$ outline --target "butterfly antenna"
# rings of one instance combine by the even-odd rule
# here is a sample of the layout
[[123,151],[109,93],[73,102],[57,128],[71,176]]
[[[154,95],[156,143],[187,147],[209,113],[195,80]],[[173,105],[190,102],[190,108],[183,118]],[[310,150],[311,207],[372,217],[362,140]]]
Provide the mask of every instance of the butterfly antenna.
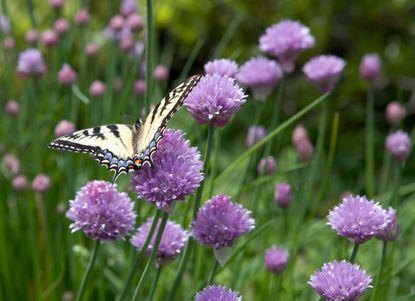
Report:
[[112,186],[114,184],[119,174],[117,171],[115,171],[112,179]]

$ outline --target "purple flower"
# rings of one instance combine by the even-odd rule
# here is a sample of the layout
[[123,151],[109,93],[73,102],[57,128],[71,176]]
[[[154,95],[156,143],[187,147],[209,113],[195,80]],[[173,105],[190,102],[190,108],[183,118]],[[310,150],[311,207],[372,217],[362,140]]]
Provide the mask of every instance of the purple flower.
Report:
[[8,34],[9,33],[11,29],[10,20],[4,15],[0,14],[0,33],[4,34]]
[[13,154],[5,154],[2,160],[2,164],[8,172],[12,175],[17,175],[20,171],[20,162],[18,158]]
[[373,53],[372,54],[368,54],[363,57],[361,62],[360,65],[360,74],[362,78],[370,82],[372,82],[378,78],[380,73],[381,64],[381,60],[379,56],[377,54]]
[[133,190],[137,193],[139,197],[151,203],[155,204],[157,208],[166,209],[173,205],[175,201],[183,200],[186,196],[191,194],[199,187],[203,177],[202,171],[203,163],[200,158],[200,154],[196,148],[190,146],[190,142],[184,138],[184,134],[180,131],[166,129],[164,138],[160,141],[157,152],[154,153],[152,158],[154,163],[154,168],[146,165],[138,172],[133,175],[131,183]]
[[213,122],[216,126],[221,127],[225,126],[229,122],[232,115],[237,112],[245,101],[246,96],[241,88],[236,84],[234,80],[228,77],[215,74],[208,74],[203,77],[195,88],[194,88],[185,101],[185,105],[194,119],[201,124],[209,124],[209,122]]
[[283,76],[282,70],[277,62],[264,57],[256,57],[252,58],[243,65],[241,67],[236,77],[239,82],[249,87],[252,91],[255,99],[264,101],[272,90],[273,88]]
[[[164,265],[169,263],[175,259],[187,241],[188,237],[187,232],[183,230],[181,226],[171,221],[167,221],[167,223],[162,236],[159,247],[157,251],[156,260],[159,265]],[[137,250],[141,250],[147,238],[151,228],[153,222],[153,218],[149,218],[146,222],[139,227],[135,235],[132,237],[131,242],[137,249]],[[152,252],[158,231],[160,223],[159,221],[154,232],[151,240],[147,250],[148,255]]]
[[294,70],[295,61],[300,53],[314,46],[315,40],[311,34],[310,29],[299,22],[290,20],[283,20],[267,28],[265,33],[260,38],[259,42],[261,51],[267,52],[278,58],[285,72],[290,73]]
[[19,175],[15,177],[14,177],[12,181],[12,185],[14,190],[17,191],[23,191],[27,190],[28,187],[28,185],[29,187],[27,178],[23,175]]
[[65,120],[62,120],[56,125],[55,130],[55,136],[58,137],[65,135],[67,135],[73,133],[76,129],[76,128],[75,124],[69,121]]
[[274,199],[277,205],[281,207],[282,208],[288,208],[291,203],[292,199],[292,195],[291,188],[290,184],[286,183],[280,183],[275,186],[275,188]]
[[246,140],[246,145],[249,147],[255,144],[264,138],[266,134],[266,130],[265,127],[261,126],[250,126],[248,129]]
[[40,76],[46,73],[47,68],[44,61],[41,53],[38,49],[30,48],[21,53],[18,60],[17,71],[22,77]]
[[38,174],[34,179],[32,182],[32,189],[37,192],[45,192],[49,190],[50,186],[50,177],[44,174]]
[[401,130],[399,130],[394,133],[388,135],[386,140],[385,143],[385,147],[390,154],[392,155],[395,160],[400,161],[405,161],[408,157],[410,153],[411,149],[411,142],[410,137],[406,133]]
[[320,55],[322,56],[315,57],[308,61],[303,67],[303,71],[310,82],[312,83],[323,92],[329,92],[333,90],[336,84],[340,78],[343,72],[346,62],[342,59],[336,56],[332,55]]
[[275,160],[273,156],[262,157],[257,167],[257,170],[258,174],[263,175],[271,175],[275,173],[276,168],[276,164]]
[[397,224],[396,210],[390,207],[389,208],[387,212],[388,218],[388,222],[385,228],[381,229],[376,235],[377,238],[386,241],[392,241],[396,240],[400,233],[400,228],[398,222]]
[[328,216],[328,224],[340,235],[348,239],[356,244],[361,244],[372,238],[372,237],[386,226],[388,222],[388,216],[385,210],[376,202],[367,200],[366,196],[354,196],[350,195],[343,198],[343,202],[332,210],[330,212]]
[[272,247],[266,250],[264,257],[264,261],[266,268],[269,272],[275,273],[279,273],[283,272],[287,264],[289,254],[287,250],[273,245]]
[[323,298],[328,301],[357,301],[367,288],[369,288],[372,281],[370,276],[356,264],[352,264],[345,261],[338,262],[334,261],[329,263],[324,264],[321,270],[315,272],[310,278],[309,285]]
[[238,65],[235,61],[227,59],[216,59],[205,64],[204,67],[206,74],[218,74],[222,76],[227,76],[233,78],[234,78],[236,74],[238,71]]
[[406,111],[405,107],[400,104],[400,103],[396,101],[392,101],[387,105],[386,110],[386,118],[389,124],[392,125],[398,125],[406,116]]
[[214,286],[209,286],[204,289],[200,292],[199,291],[196,295],[195,301],[242,301],[242,297],[240,297],[238,293],[233,291],[232,290],[222,286],[216,285],[212,285]]
[[128,16],[137,12],[138,10],[137,0],[122,0],[120,7],[120,9],[121,13],[125,16]]
[[98,80],[96,80],[90,85],[89,89],[89,93],[90,95],[95,97],[99,97],[103,96],[106,90],[106,86],[105,85],[102,81]]
[[18,102],[15,100],[10,100],[6,102],[4,111],[9,115],[12,116],[17,116],[20,110],[20,106]]
[[162,64],[158,65],[154,68],[153,73],[154,78],[158,81],[165,81],[167,80],[169,76],[169,72],[168,68],[164,65],[160,65]]
[[60,83],[64,86],[70,86],[76,82],[77,78],[77,74],[75,70],[68,64],[64,64],[58,73],[58,79]]
[[70,226],[72,232],[83,230],[87,236],[95,240],[106,241],[112,241],[127,235],[133,228],[136,216],[134,212],[134,205],[126,193],[117,192],[116,185],[103,181],[96,181],[89,182],[77,192],[76,198],[70,201],[70,207],[66,214],[67,218],[71,219],[73,222]]
[[300,141],[295,145],[300,160],[306,162],[311,160],[314,151],[314,147],[313,145],[309,139],[305,139]]
[[218,195],[209,200],[204,206],[200,208],[196,218],[191,224],[192,232],[192,236],[202,244],[207,246],[211,246],[218,250],[227,247],[231,247],[236,239],[240,236],[255,228],[255,222],[253,218],[251,218],[251,212],[242,207],[240,204],[232,203],[230,196]]

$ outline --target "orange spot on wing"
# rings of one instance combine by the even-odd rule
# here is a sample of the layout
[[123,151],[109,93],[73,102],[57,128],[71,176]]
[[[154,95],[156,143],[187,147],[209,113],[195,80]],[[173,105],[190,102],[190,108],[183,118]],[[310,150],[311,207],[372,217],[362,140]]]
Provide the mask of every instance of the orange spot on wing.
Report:
[[140,164],[144,161],[140,159],[136,159],[138,160],[135,160],[134,164],[135,162],[135,166],[136,164],[137,166],[142,165]]

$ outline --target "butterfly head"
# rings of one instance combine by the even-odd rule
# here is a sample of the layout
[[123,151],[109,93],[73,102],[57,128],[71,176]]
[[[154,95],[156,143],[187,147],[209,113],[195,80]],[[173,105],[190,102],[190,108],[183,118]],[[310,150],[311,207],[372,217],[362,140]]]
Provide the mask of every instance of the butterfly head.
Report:
[[138,119],[135,123],[134,126],[135,130],[136,130],[138,131],[141,127],[143,123],[142,119]]

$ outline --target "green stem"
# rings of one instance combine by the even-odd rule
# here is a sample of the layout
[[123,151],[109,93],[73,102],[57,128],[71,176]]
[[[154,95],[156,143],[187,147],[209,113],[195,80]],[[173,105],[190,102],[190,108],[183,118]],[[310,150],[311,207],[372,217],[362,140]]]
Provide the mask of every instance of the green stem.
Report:
[[127,280],[121,293],[118,299],[119,300],[125,300],[127,297],[130,286],[140,264],[145,254],[153,236],[155,229],[162,212],[159,210],[157,210],[156,214],[153,220],[153,222],[148,235],[145,242],[138,255],[135,259],[130,270],[128,275]]
[[[153,263],[154,263],[161,240],[162,236],[162,235],[168,219],[168,213],[164,212],[163,213],[161,221],[152,251],[150,257],[142,274],[133,296],[133,300],[137,300],[137,298],[140,294],[143,287],[144,282],[147,278]],[[160,211],[160,209],[157,210]]]
[[[204,157],[204,170],[205,178],[201,184],[196,194],[193,210],[193,218],[196,218],[199,208],[201,199],[203,192],[204,183],[206,182],[206,176],[209,169],[209,164],[211,151],[213,142],[214,130],[214,123],[210,121],[208,129],[208,136],[206,149]],[[170,295],[168,300],[170,301],[174,300],[181,281],[183,275],[190,257],[194,244],[194,240],[191,238],[189,238],[179,264],[179,266],[173,285]]]
[[232,162],[216,177],[215,182],[219,183],[234,169],[239,166],[239,164],[248,158],[259,149],[269,141],[282,132],[287,128],[291,126],[295,123],[302,117],[311,110],[317,106],[327,98],[331,93],[326,93],[316,99],[307,106],[298,112],[279,126],[260,141],[254,145],[237,158]]
[[[279,123],[281,107],[284,94],[284,77],[280,82],[278,90],[278,93],[276,101],[272,115],[271,122],[269,126],[268,131],[272,131],[278,124]],[[271,140],[266,144],[264,152],[264,157],[266,157],[270,155],[272,147],[272,140]]]
[[145,102],[145,106],[148,112],[150,102],[149,97],[152,96],[153,88],[153,77],[152,73],[154,68],[153,67],[154,46],[153,44],[154,28],[153,13],[153,9],[152,0],[147,0],[147,36],[146,59],[146,81]]
[[95,239],[93,249],[87,267],[82,279],[78,293],[76,299],[76,301],[80,301],[82,300],[82,296],[84,292],[86,284],[91,273],[92,268],[97,256],[100,245],[100,241]]
[[377,291],[380,285],[380,280],[383,273],[383,271],[385,264],[387,252],[387,241],[384,241],[383,244],[382,253],[381,262],[375,284],[371,297],[370,301],[374,301],[375,300]]
[[219,264],[217,260],[215,260],[214,264],[210,273],[207,284],[208,285],[212,284],[212,283],[214,280],[216,273],[217,270],[219,266]]
[[349,261],[352,263],[354,263],[355,259],[359,249],[359,244],[354,244],[354,245],[351,256],[350,257]]
[[30,18],[32,25],[33,28],[37,28],[37,24],[36,21],[34,14],[34,6],[32,0],[26,0],[27,10],[28,8]]
[[372,86],[369,86],[367,96],[366,121],[366,168],[365,172],[366,178],[366,190],[368,198],[373,198],[375,192],[374,175],[374,114],[374,91]]
[[155,292],[159,281],[162,270],[162,266],[160,265],[159,267],[158,265],[156,277],[153,282],[153,284],[150,291],[151,291],[150,295],[148,299],[148,301],[152,301],[154,297]]

